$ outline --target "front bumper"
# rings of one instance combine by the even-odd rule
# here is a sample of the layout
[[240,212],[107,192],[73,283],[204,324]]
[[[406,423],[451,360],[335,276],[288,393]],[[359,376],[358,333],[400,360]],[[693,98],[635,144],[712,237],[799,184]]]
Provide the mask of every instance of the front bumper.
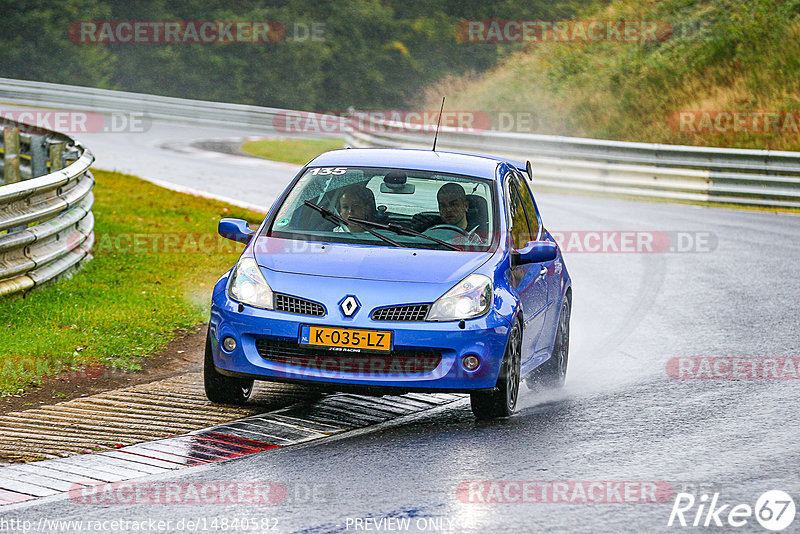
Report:
[[[218,291],[212,299],[210,327],[213,363],[221,374],[262,380],[296,382],[331,390],[351,390],[369,392],[434,391],[445,392],[465,392],[493,388],[497,381],[509,331],[509,321],[493,311],[482,317],[464,322],[464,329],[460,328],[459,322],[403,322],[371,321],[370,316],[371,308],[366,304],[353,319],[340,319],[338,311],[329,306],[326,317],[313,317],[242,306],[229,298],[226,291]],[[262,339],[298,344],[302,325],[313,325],[393,331],[393,351],[389,357],[404,351],[423,351],[427,354],[441,354],[441,359],[433,369],[422,372],[411,371],[391,372],[396,367],[388,366],[381,372],[373,372],[369,365],[356,371],[346,365],[300,366],[268,360],[257,351],[256,341]],[[478,356],[481,363],[475,371],[467,371],[462,365],[463,357],[470,354]],[[221,340],[228,336],[235,338],[236,348],[229,353],[222,349]],[[348,357],[348,353],[330,351],[329,362]]]

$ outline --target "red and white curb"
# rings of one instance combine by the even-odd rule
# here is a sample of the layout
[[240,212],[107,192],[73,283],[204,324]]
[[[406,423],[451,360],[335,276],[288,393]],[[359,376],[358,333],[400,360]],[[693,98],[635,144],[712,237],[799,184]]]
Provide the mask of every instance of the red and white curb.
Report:
[[464,395],[411,393],[401,396],[369,397],[347,394],[330,395],[314,403],[302,403],[268,413],[251,416],[178,436],[126,446],[117,449],[22,464],[15,464],[0,468],[0,505],[7,505],[104,484],[126,481],[188,467],[228,460],[286,446],[318,439],[349,430],[365,427],[460,400]]

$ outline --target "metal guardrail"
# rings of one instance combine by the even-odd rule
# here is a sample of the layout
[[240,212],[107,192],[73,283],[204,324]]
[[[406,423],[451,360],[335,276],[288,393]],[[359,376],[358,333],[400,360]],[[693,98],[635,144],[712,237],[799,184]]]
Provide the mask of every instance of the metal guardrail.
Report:
[[[556,191],[604,193],[643,198],[655,198],[783,208],[800,208],[800,152],[794,152],[717,148],[639,143],[491,131],[472,132],[442,127],[437,142],[437,149],[491,154],[523,161],[530,159],[534,166],[535,183]],[[405,124],[382,121],[366,115],[352,122],[352,131],[347,137],[347,145],[354,147],[386,147],[431,148],[433,135],[429,127],[422,133],[420,125]]]
[[[59,108],[67,110],[91,111],[101,113],[136,113],[147,119],[167,120],[238,129],[245,129],[249,132],[275,134],[273,121],[276,116],[281,116],[289,111],[284,109],[178,98],[128,92],[5,78],[0,78],[0,102],[12,102],[16,104]],[[308,113],[305,115],[323,117],[318,114]],[[321,138],[332,134],[319,133]]]
[[[625,196],[786,208],[800,208],[800,153],[792,152],[717,148],[639,143],[490,131],[468,132],[442,126],[437,145],[439,149],[493,154],[534,163],[537,184],[557,191],[601,193]],[[26,105],[39,105],[104,113],[137,112],[153,119],[172,120],[275,134],[275,118],[298,112],[307,117],[331,118],[324,115],[262,107],[184,99],[38,82],[0,78],[0,100]],[[352,147],[430,147],[433,135],[430,131],[419,133],[420,125],[405,125],[379,120],[368,113],[353,121],[346,142]],[[330,135],[319,131],[318,136]]]
[[2,148],[0,198],[0,296],[27,290],[72,271],[82,262],[92,258],[89,253],[94,239],[93,229],[94,221],[92,212],[94,179],[88,170],[94,158],[90,151],[66,135],[3,119]]

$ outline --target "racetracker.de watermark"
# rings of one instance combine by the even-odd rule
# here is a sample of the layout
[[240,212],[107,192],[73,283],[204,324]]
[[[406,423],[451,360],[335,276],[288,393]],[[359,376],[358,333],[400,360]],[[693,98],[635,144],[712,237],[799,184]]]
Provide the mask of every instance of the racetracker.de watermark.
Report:
[[551,230],[550,233],[564,253],[707,253],[715,251],[719,242],[715,233],[707,231],[649,231],[637,230],[603,231],[598,230],[584,231],[565,231]]
[[267,505],[325,503],[332,498],[330,485],[326,483],[305,484],[296,482],[288,483],[269,481],[207,481],[203,482],[125,482],[105,483],[88,486],[80,484],[73,484],[68,493],[70,500],[79,504],[104,505],[232,505]]
[[[99,365],[92,365],[82,368],[68,368],[51,377],[54,381],[88,380],[129,377],[131,373],[121,369]],[[24,373],[34,373],[40,376],[51,376],[53,369],[49,363],[40,359],[27,358],[21,359],[5,359],[0,367],[0,376],[18,376]],[[76,346],[73,352],[78,353],[86,349],[81,346]]]
[[469,504],[629,504],[661,503],[670,502],[674,493],[672,485],[664,481],[584,481],[576,480],[554,481],[528,481],[489,480],[485,481],[463,481],[457,486],[456,495],[459,501]]
[[[707,231],[680,231],[674,232],[633,230],[627,231],[593,231],[549,231],[564,253],[710,253],[717,249],[717,235]],[[241,245],[211,232],[165,232],[161,233],[147,232],[96,232],[92,250],[83,248],[84,234],[77,231],[67,236],[66,247],[76,253],[89,252],[95,255],[104,254],[228,254],[241,252]],[[330,250],[310,241],[259,236],[252,245],[255,254],[325,254]],[[466,252],[473,250],[465,245]]]
[[800,379],[800,357],[676,357],[668,360],[666,366],[666,373],[670,378],[688,380],[700,379],[719,380],[783,380]]
[[489,19],[491,20],[467,20],[459,22],[456,28],[456,40],[463,43],[519,43],[612,42],[635,43],[665,41],[673,35],[672,25],[666,21],[636,20],[510,20]]
[[[90,252],[94,255],[105,254],[132,254],[137,255],[166,254],[240,254],[243,244],[224,238],[217,233],[207,232],[94,232],[95,239],[90,250],[85,249],[84,233],[76,231],[67,236],[65,247],[77,254]],[[324,254],[327,250],[315,243],[299,240],[285,239],[274,237],[258,237],[253,245],[252,249],[255,254],[277,254],[281,253],[298,254]]]
[[273,116],[273,128],[280,133],[322,133],[329,134],[359,131],[369,133],[415,133],[436,131],[438,122],[443,129],[451,132],[474,133],[492,129],[493,123],[489,114],[483,111],[457,110],[446,110],[440,114],[440,110],[375,110],[367,111],[351,110],[345,111],[330,110],[314,112],[292,111],[280,111]]
[[[344,134],[360,131],[367,133],[435,133],[441,110],[351,110],[324,110],[311,112],[297,111],[280,111],[273,116],[273,128],[279,133],[307,133]],[[547,118],[530,111],[478,110],[444,110],[441,114],[440,131],[459,133],[474,133],[487,131],[531,133],[539,131],[546,125]]]
[[21,123],[29,126],[21,128],[24,132],[32,134],[43,134],[51,130],[67,134],[116,133],[144,133],[150,130],[152,122],[149,116],[143,112],[112,112],[105,115],[97,112],[69,110],[46,110],[38,109],[34,110],[0,109],[0,127],[17,127],[16,123]]
[[123,44],[205,44],[228,43],[277,43],[283,41],[292,41],[296,42],[325,40],[326,26],[325,22],[295,22],[287,24],[275,21],[146,21],[115,20],[111,21],[74,21],[68,27],[68,37],[75,44],[96,44],[100,43]]
[[765,134],[795,135],[800,134],[800,112],[776,110],[769,111],[719,110],[688,110],[677,111],[669,115],[667,119],[667,124],[674,132],[684,134]]

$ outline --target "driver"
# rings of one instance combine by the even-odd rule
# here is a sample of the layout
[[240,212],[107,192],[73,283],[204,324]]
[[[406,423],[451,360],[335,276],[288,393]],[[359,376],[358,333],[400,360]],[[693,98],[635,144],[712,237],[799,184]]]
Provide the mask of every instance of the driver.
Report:
[[437,198],[440,215],[445,224],[456,226],[467,231],[467,215],[469,204],[463,187],[456,183],[447,183],[440,188],[437,194]]

